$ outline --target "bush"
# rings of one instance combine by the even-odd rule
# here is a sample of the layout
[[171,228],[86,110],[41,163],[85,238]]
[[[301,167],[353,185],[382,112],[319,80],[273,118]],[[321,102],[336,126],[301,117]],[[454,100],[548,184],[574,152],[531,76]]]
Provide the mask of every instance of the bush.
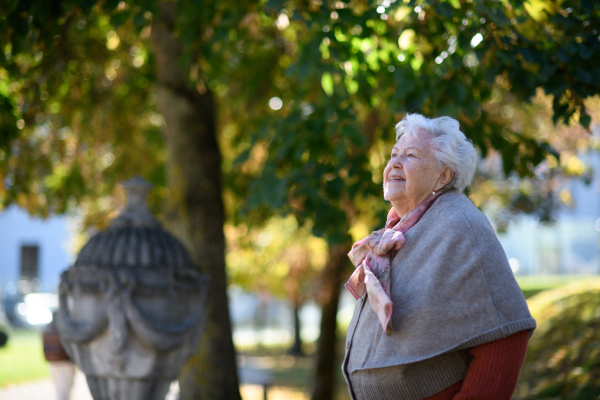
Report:
[[526,358],[513,399],[526,400],[549,399],[561,399],[596,400],[600,398],[600,278],[593,278],[543,292],[529,299],[529,306],[538,326],[530,341]]

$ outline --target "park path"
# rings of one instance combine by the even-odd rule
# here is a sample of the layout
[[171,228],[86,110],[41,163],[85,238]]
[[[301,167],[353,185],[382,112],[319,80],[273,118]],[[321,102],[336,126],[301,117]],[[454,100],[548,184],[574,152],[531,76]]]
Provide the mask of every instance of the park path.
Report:
[[[44,379],[17,385],[13,385],[0,389],[0,400],[56,400],[56,394],[52,379]],[[93,400],[88,388],[84,375],[81,371],[77,370],[75,377],[74,385],[71,392],[70,400]]]
[[[0,400],[56,400],[56,394],[52,379],[45,379],[16,385],[13,385],[0,389]],[[77,370],[74,383],[69,400],[93,400],[88,388],[85,376],[81,371]],[[308,397],[304,393],[294,390],[288,390],[280,388],[274,388],[269,391],[268,400],[306,400]],[[263,400],[264,396],[263,389],[260,385],[241,385],[240,389],[243,400]],[[175,399],[176,395],[169,393],[165,399]],[[172,387],[173,391],[176,392],[176,388]]]
[[[56,400],[57,398],[54,385],[51,378],[15,385],[0,389],[0,400]],[[69,400],[93,400],[88,387],[85,376],[81,371],[77,369],[74,382]],[[172,385],[171,390],[164,399],[166,400],[174,400],[177,396],[178,387]]]

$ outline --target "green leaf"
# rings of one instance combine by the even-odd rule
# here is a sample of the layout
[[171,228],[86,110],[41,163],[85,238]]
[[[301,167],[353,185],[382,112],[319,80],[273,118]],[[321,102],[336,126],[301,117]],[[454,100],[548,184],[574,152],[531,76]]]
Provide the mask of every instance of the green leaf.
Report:
[[332,96],[333,92],[333,86],[334,84],[333,79],[330,73],[328,72],[324,72],[321,77],[321,85],[324,91],[328,96]]
[[404,68],[395,72],[394,78],[396,85],[395,91],[394,95],[397,100],[403,100],[409,96],[413,92],[417,86],[417,82],[411,68]]
[[460,9],[460,4],[455,4],[459,2],[451,1],[453,2],[436,2],[433,6],[436,13],[445,18],[451,21],[453,17],[455,17],[457,9]]
[[448,0],[448,1],[452,7],[458,10],[462,9],[461,8],[460,0]]
[[578,69],[577,71],[576,69],[575,75],[579,80],[587,84],[593,83],[592,82],[592,77],[591,73],[582,69]]
[[555,74],[558,68],[558,64],[554,63],[548,61],[543,63],[538,75],[540,79],[541,82],[546,82],[551,76]]
[[584,112],[583,113],[579,118],[579,122],[584,128],[589,129],[590,127],[591,120],[591,116],[588,114]]

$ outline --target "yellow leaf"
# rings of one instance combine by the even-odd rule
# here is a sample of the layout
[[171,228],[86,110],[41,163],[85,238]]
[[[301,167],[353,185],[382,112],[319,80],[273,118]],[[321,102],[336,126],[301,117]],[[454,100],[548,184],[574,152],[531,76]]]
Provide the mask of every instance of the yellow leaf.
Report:
[[400,48],[400,49],[405,50],[409,49],[415,42],[415,39],[416,35],[414,30],[410,29],[405,29],[401,34],[398,40],[398,44]]

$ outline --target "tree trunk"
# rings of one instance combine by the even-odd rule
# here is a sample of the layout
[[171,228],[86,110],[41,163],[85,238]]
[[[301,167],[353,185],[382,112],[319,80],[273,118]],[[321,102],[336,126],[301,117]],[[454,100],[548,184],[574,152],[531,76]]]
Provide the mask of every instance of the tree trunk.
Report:
[[289,354],[296,356],[301,356],[304,354],[302,348],[302,342],[300,332],[301,334],[301,324],[299,314],[301,304],[298,300],[294,300],[293,308],[294,326],[294,342],[292,346],[289,350]]
[[176,2],[160,2],[160,8],[152,27],[152,41],[157,64],[157,105],[166,122],[167,171],[168,185],[170,192],[166,213],[167,225],[189,248],[196,264],[210,278],[206,307],[206,318],[203,335],[196,354],[190,358],[179,376],[181,399],[200,400],[240,399],[234,346],[233,346],[226,288],[225,259],[225,241],[223,232],[224,216],[221,185],[221,156],[216,137],[216,112],[212,92],[199,93],[187,82],[188,68],[181,63],[182,43],[175,32]]
[[340,289],[349,261],[347,256],[350,246],[344,244],[330,247],[328,260],[324,270],[323,285],[321,292],[322,316],[315,363],[315,371],[311,400],[332,400],[335,390],[335,371],[340,368],[336,351],[337,347],[337,313],[340,294]]

